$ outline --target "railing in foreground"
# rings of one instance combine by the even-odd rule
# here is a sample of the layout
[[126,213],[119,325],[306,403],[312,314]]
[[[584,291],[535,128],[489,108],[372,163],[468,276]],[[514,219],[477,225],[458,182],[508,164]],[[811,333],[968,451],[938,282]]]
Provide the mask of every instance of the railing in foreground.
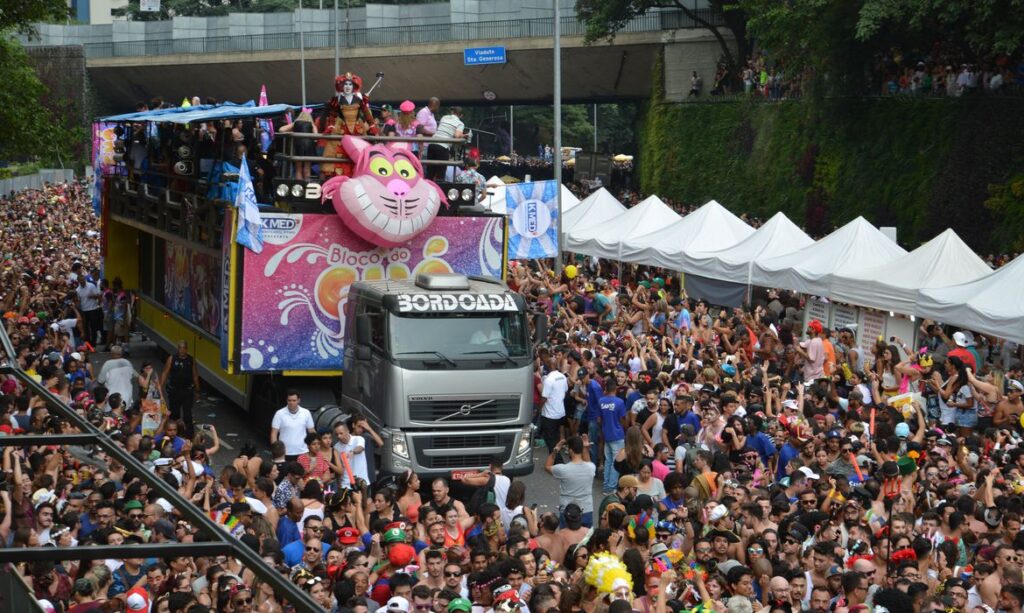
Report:
[[82,434],[71,435],[17,436],[0,437],[0,445],[47,444],[91,444],[100,448],[169,502],[187,519],[209,536],[210,542],[81,547],[0,548],[0,559],[7,563],[42,560],[50,561],[148,557],[166,558],[184,555],[231,555],[273,587],[275,593],[285,598],[301,613],[323,613],[323,609],[298,587],[272,568],[253,550],[231,536],[196,506],[181,496],[174,488],[151,472],[137,459],[19,368],[12,358],[16,353],[6,331],[0,328],[0,346],[8,357],[0,366],[0,373],[13,375],[34,394],[44,399],[50,411],[65,419]]

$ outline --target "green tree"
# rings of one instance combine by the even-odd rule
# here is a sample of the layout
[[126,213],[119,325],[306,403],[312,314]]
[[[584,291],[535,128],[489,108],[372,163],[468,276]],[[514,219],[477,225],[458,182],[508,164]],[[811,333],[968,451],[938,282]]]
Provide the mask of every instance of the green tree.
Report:
[[[577,0],[576,7],[577,14],[586,26],[585,39],[589,42],[605,39],[611,39],[632,20],[656,8],[678,9],[682,14],[713,35],[719,45],[722,57],[732,77],[738,75],[742,64],[748,54],[747,19],[745,12],[735,0],[708,0],[709,7],[723,19],[724,27],[706,13],[692,8],[683,0]],[[732,42],[726,35],[731,34]]]
[[0,34],[12,29],[24,34],[32,34],[34,31],[31,24],[37,22],[45,22],[65,19],[69,15],[68,3],[64,0],[5,0],[0,8]]
[[51,118],[46,110],[39,102],[47,93],[31,65],[25,52],[18,42],[8,37],[0,36],[0,80],[4,85],[0,90],[0,161],[37,156],[40,152],[51,150],[57,141]]

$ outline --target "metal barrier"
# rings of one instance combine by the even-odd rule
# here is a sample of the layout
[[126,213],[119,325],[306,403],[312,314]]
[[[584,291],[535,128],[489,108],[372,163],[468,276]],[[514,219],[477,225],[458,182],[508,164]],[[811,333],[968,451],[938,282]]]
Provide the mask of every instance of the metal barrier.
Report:
[[[339,45],[346,48],[357,48],[461,41],[514,39],[552,36],[553,18],[541,18],[482,22],[432,24],[382,28],[338,29]],[[83,45],[86,58],[133,57],[234,52],[250,52],[299,49],[299,32],[279,33],[218,37],[163,39],[117,42],[89,43]],[[650,32],[677,29],[697,29],[705,27],[678,10],[645,14],[632,20],[621,29],[619,33]],[[305,49],[334,48],[335,30],[306,31],[303,36]],[[583,36],[586,32],[586,25],[573,16],[561,18],[561,31],[563,36]],[[725,24],[722,16],[712,9],[695,9],[700,19],[717,26]]]
[[[0,328],[0,344],[6,355],[0,366],[0,373],[13,375],[34,394],[44,399],[50,411],[65,419],[82,434],[70,435],[41,435],[0,437],[0,446],[40,444],[54,445],[67,444],[91,444],[100,448],[169,502],[189,521],[207,534],[211,541],[196,543],[164,543],[133,545],[80,547],[0,548],[0,560],[9,563],[40,560],[51,561],[149,557],[166,558],[184,555],[232,555],[262,580],[272,586],[276,594],[287,599],[300,613],[323,613],[323,609],[303,591],[271,567],[252,549],[232,537],[200,509],[180,495],[174,488],[151,472],[137,459],[19,368],[12,358],[16,353],[6,331]],[[26,609],[4,607],[9,611]]]

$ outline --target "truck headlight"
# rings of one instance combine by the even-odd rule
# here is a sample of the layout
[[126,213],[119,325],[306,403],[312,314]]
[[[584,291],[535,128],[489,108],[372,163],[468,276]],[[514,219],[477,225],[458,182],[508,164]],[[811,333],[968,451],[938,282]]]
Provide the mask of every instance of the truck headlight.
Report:
[[406,438],[404,433],[394,432],[392,435],[392,451],[395,456],[409,460],[409,456]]
[[450,188],[447,193],[447,198],[449,201],[451,203],[459,199],[459,193],[458,189],[454,188]]
[[473,190],[467,188],[462,190],[461,195],[463,200],[468,202],[472,202],[474,193]]
[[532,426],[526,426],[522,431],[516,453],[516,457],[530,452],[532,448],[532,443],[531,438],[532,430]]
[[282,198],[287,196],[289,192],[289,188],[287,184],[278,184],[276,191],[277,195]]
[[303,186],[300,184],[294,184],[291,189],[291,193],[292,197],[297,198],[302,197],[304,190]]

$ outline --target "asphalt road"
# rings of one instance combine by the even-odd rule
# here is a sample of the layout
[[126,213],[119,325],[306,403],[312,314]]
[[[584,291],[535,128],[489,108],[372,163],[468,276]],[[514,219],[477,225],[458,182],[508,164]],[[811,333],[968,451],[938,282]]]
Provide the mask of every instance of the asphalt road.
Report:
[[[246,412],[211,388],[205,386],[193,410],[195,424],[213,424],[221,440],[221,448],[210,460],[216,474],[232,462],[245,442],[251,442],[260,450],[269,449],[269,432],[254,427]],[[557,511],[559,495],[557,482],[543,467],[548,453],[541,441],[539,448],[536,444],[533,451],[534,461],[534,470],[532,474],[516,478],[525,482],[527,487],[527,504],[537,504],[539,513],[549,510]],[[162,367],[162,353],[153,342],[137,337],[129,345],[129,359],[137,370],[141,370],[143,363],[147,361],[152,362],[158,372]],[[110,354],[101,352],[92,355],[91,360],[96,374]],[[601,497],[601,481],[598,477],[594,483],[595,508]],[[423,486],[429,488],[429,482]]]

